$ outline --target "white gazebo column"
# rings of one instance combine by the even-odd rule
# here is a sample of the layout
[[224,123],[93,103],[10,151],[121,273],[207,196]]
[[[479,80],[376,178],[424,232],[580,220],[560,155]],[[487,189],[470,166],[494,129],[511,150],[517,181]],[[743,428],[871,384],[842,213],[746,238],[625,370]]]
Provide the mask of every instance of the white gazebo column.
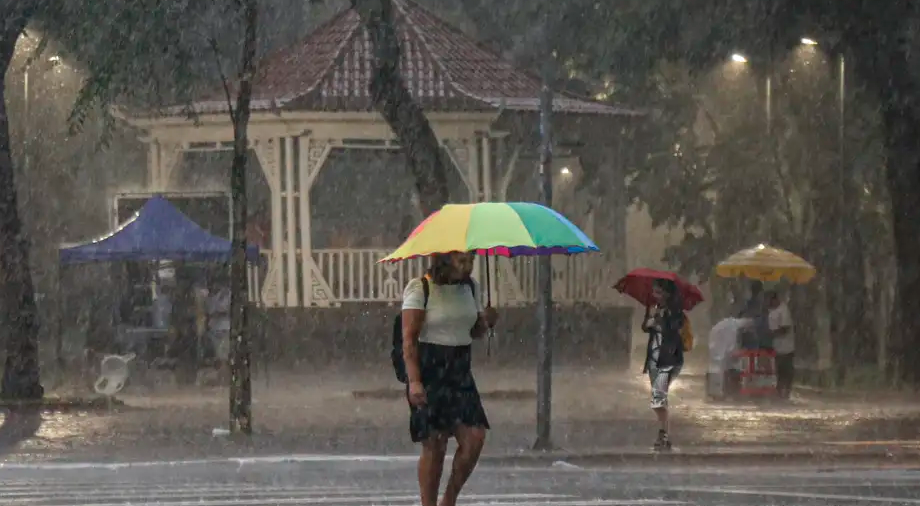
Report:
[[481,147],[478,135],[474,135],[471,139],[464,141],[468,159],[467,172],[468,184],[470,191],[470,202],[473,203],[481,202],[483,197],[482,186],[482,181],[480,168],[481,156]]
[[295,212],[298,196],[295,186],[295,170],[296,162],[294,154],[294,147],[295,137],[282,137],[280,141],[284,151],[283,162],[283,190],[281,194],[283,200],[284,220],[284,249],[286,257],[286,270],[285,274],[287,301],[287,307],[299,306],[297,266],[297,230],[298,220]]
[[181,143],[171,142],[163,142],[152,138],[148,144],[148,166],[147,183],[148,191],[166,191],[170,189],[172,176],[176,168],[179,164],[184,153],[184,147]]
[[320,271],[312,255],[311,210],[310,199],[310,194],[312,187],[332,149],[332,143],[328,141],[315,139],[303,136],[299,138],[299,155],[298,166],[300,214],[300,255],[303,289],[303,306],[308,307],[314,305],[322,307],[329,307],[334,300],[334,294],[326,279]]
[[279,168],[280,150],[280,145],[277,139],[266,139],[254,142],[255,151],[267,181],[271,194],[271,255],[269,268],[263,288],[262,298],[266,306],[273,307],[281,307],[286,306],[283,287],[284,283],[284,268],[282,261],[283,241],[281,191],[281,176]]
[[493,201],[493,175],[492,152],[492,140],[488,134],[484,132],[479,140],[482,147],[481,155],[482,161],[482,200],[488,202]]
[[[503,306],[514,306],[524,304],[527,300],[520,281],[511,260],[507,258],[498,258],[496,262],[497,268],[497,281],[496,285],[499,298],[499,303]],[[498,148],[501,155],[498,170],[500,177],[497,182],[497,191],[496,199],[501,202],[507,202],[507,193],[517,166],[521,151],[521,143],[515,143],[513,150],[508,155],[507,137],[503,137],[498,140]]]
[[[480,202],[481,192],[479,164],[480,160],[480,152],[478,140],[478,135],[469,138],[454,140],[446,140],[442,143],[446,149],[454,166],[457,170],[462,180],[466,185],[468,190],[470,203]],[[474,265],[473,276],[484,284],[484,279],[480,279],[480,262],[476,261]]]
[[467,188],[469,195],[469,202],[475,202],[478,200],[479,186],[478,171],[472,170],[473,164],[472,160],[475,154],[475,143],[468,139],[460,140],[443,140],[442,144],[459,176]]

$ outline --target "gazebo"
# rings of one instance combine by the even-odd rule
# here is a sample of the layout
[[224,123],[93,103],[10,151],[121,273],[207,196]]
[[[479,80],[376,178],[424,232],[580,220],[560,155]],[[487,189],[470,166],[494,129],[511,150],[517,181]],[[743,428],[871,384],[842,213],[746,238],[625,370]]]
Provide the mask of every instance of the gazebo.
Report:
[[[266,252],[269,266],[262,292],[263,303],[269,307],[329,307],[354,302],[397,302],[406,281],[419,272],[420,265],[379,266],[374,263],[389,251],[385,249],[316,250],[311,243],[310,191],[332,149],[398,149],[391,129],[374,109],[368,91],[372,54],[371,43],[355,10],[344,10],[298,44],[271,53],[259,63],[260,75],[255,79],[249,136],[271,192],[271,240]],[[407,0],[394,0],[397,31],[402,47],[401,71],[414,98],[420,103],[473,201],[505,200],[516,166],[525,162],[539,104],[540,82],[533,75],[520,71],[428,11]],[[232,130],[225,99],[217,96],[191,104],[196,116],[191,120],[185,107],[154,115],[132,115],[125,120],[145,133],[143,139],[148,145],[148,191],[171,191],[174,172],[184,152],[199,150],[231,150]],[[577,259],[561,259],[557,268],[557,299],[562,302],[587,302],[601,305],[610,298],[601,285],[626,268],[620,253],[614,253],[603,261],[624,264],[606,267],[610,275],[596,276],[596,265]],[[535,298],[534,268],[527,260],[502,260],[497,264],[499,282],[494,285],[493,300],[505,305],[522,305]],[[637,112],[562,93],[554,101],[554,111],[563,116],[615,119],[634,117]],[[596,241],[602,246],[626,241],[617,237]],[[564,172],[575,171],[579,160],[574,159]]]

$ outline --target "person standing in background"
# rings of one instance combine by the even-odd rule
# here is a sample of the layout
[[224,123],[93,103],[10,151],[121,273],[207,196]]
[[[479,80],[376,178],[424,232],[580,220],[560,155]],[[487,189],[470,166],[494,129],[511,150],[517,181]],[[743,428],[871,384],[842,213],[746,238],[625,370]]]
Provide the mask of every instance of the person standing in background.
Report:
[[218,367],[221,382],[229,381],[230,324],[230,290],[228,285],[221,276],[217,289],[213,288],[207,302],[207,310],[208,334]]
[[750,285],[750,295],[738,317],[747,320],[747,325],[740,331],[740,349],[754,350],[772,348],[772,339],[768,326],[768,307],[762,282],[754,279]]
[[795,338],[793,328],[793,321],[788,307],[775,290],[766,293],[766,299],[769,307],[768,324],[773,340],[773,347],[776,353],[777,392],[781,398],[788,399],[791,394],[794,378],[795,369],[794,364]]
[[678,376],[684,363],[684,354],[683,343],[680,333],[682,328],[686,323],[681,296],[676,284],[671,280],[655,279],[652,293],[655,303],[654,308],[646,307],[646,315],[641,329],[648,334],[647,351],[643,371],[649,378],[651,389],[651,400],[650,405],[655,414],[659,424],[658,435],[653,447],[657,451],[669,451],[672,445],[669,433],[668,395],[671,384]]

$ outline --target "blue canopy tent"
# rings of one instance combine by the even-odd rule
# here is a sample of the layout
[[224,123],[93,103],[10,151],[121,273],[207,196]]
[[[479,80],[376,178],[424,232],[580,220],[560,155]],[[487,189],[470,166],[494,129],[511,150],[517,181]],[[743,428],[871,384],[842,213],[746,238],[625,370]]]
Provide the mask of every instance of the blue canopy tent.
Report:
[[[162,196],[156,196],[149,199],[133,217],[105,236],[83,243],[62,246],[59,250],[59,261],[64,267],[90,263],[166,261],[197,263],[227,262],[231,259],[232,245],[230,240],[213,235],[193,221]],[[258,247],[249,244],[246,249],[247,261],[258,264],[261,259]],[[58,338],[59,360],[62,360],[60,351],[63,337],[59,321]],[[58,318],[62,317],[59,309]]]
[[[88,242],[61,248],[59,252],[60,262],[65,265],[94,262],[164,260],[199,262],[213,262],[230,261],[232,241],[212,235],[177,209],[163,197],[157,196],[150,199],[132,218],[104,237]],[[247,259],[252,262],[260,260],[257,246],[247,246]]]

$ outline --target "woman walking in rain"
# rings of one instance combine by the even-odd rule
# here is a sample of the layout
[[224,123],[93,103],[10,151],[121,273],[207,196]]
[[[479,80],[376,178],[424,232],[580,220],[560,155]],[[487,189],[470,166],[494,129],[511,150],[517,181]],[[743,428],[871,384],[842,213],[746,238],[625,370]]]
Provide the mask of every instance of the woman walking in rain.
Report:
[[[410,433],[413,441],[421,444],[418,473],[422,506],[455,506],[459,493],[474,469],[482,450],[489,425],[471,370],[471,339],[482,337],[487,329],[495,324],[497,315],[493,308],[482,309],[478,297],[478,284],[472,280],[473,256],[467,252],[434,255],[429,271],[423,279],[414,279],[405,287],[402,309],[403,354],[408,378],[407,396],[410,407]],[[444,495],[438,503],[438,494],[448,440],[452,437],[456,439],[458,446]]]
[[673,281],[664,279],[655,279],[653,286],[654,309],[646,308],[646,316],[641,329],[649,334],[646,359],[643,372],[648,373],[651,386],[651,407],[655,413],[659,424],[658,436],[654,444],[654,450],[668,450],[672,447],[669,435],[668,406],[668,395],[670,384],[678,375],[684,363],[684,351],[680,333],[684,323],[685,316],[682,310],[682,303],[679,290]]

